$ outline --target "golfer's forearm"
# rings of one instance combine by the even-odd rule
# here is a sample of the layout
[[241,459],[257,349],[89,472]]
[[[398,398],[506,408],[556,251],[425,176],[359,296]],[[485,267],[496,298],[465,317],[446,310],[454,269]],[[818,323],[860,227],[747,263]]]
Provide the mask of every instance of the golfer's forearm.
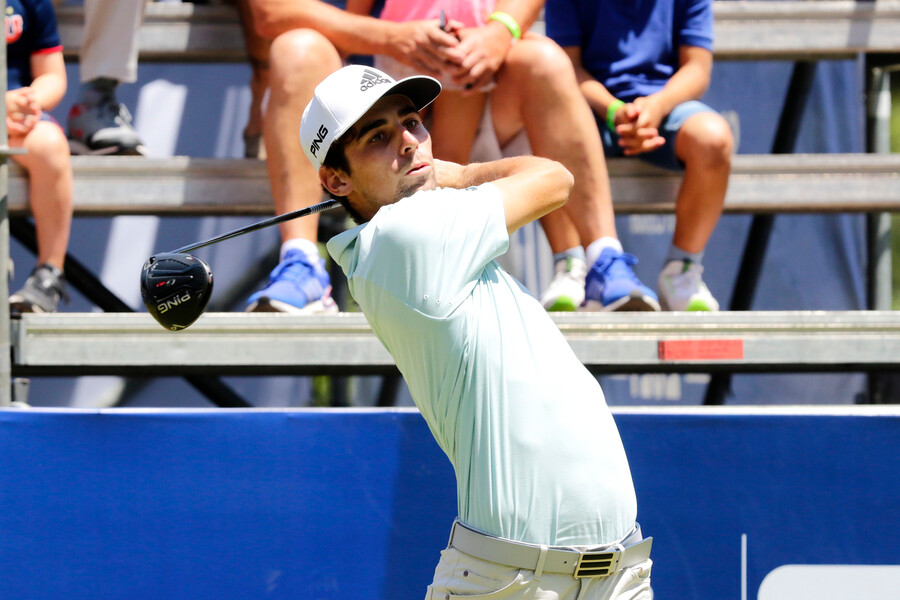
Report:
[[506,176],[494,181],[494,185],[500,190],[503,200],[508,233],[512,234],[521,227],[564,205],[574,184],[573,176],[563,165],[554,161],[542,160],[525,170],[517,170]]
[[519,156],[486,163],[473,163],[465,166],[436,160],[436,168],[439,186],[446,187],[464,188],[490,182],[498,188],[502,197],[509,233],[563,205],[567,199],[574,182],[572,175],[565,167],[556,161],[532,156]]
[[438,185],[442,187],[465,188],[499,180],[508,177],[547,167],[555,161],[533,156],[517,156],[484,163],[471,163],[465,166],[438,160],[435,161],[437,173]]

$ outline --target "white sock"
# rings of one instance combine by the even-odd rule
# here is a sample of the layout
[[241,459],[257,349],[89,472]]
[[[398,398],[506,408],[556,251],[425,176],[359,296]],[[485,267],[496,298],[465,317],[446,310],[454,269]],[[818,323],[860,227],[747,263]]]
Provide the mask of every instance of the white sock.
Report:
[[666,263],[676,260],[685,261],[689,261],[697,265],[702,265],[705,249],[695,253],[686,252],[672,243],[666,258]]
[[569,258],[578,258],[586,261],[584,249],[580,246],[576,246],[555,254],[554,252],[553,257],[554,265],[562,260],[566,260]]
[[604,249],[608,248],[612,248],[621,253],[624,251],[620,241],[616,238],[609,236],[604,236],[589,244],[586,250],[586,261],[589,269],[595,264],[595,263]]
[[309,262],[314,265],[318,264],[321,259],[317,244],[309,240],[302,238],[294,238],[288,240],[283,243],[280,249],[280,260],[284,260],[286,253],[291,250],[298,250],[303,252],[306,256]]

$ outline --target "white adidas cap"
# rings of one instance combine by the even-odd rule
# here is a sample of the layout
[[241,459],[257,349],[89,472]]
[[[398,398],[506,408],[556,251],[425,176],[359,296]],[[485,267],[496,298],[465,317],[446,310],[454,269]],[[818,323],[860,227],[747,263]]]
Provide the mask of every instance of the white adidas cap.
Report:
[[315,89],[313,98],[303,112],[300,130],[300,140],[304,152],[316,169],[320,167],[332,143],[351,128],[378,100],[387,95],[396,94],[407,96],[418,110],[425,109],[441,92],[441,85],[436,79],[426,76],[413,76],[397,81],[378,69],[360,65],[351,65],[342,68],[328,76]]

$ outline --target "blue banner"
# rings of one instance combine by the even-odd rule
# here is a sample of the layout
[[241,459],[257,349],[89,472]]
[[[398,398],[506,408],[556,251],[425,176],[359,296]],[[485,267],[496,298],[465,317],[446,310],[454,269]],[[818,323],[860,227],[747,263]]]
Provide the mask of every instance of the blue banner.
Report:
[[[299,598],[310,600],[391,600],[423,597],[457,511],[453,471],[419,415],[412,410],[180,411],[0,410],[0,450],[7,459],[0,473],[0,597],[27,599]],[[827,567],[828,576],[852,580],[859,597],[896,597],[864,594],[885,579],[857,580],[851,567],[900,565],[900,411],[832,411],[807,412],[616,412],[616,417],[632,467],[644,535],[653,536],[653,583],[657,597],[690,600],[745,597],[772,600],[808,572],[797,566]]]

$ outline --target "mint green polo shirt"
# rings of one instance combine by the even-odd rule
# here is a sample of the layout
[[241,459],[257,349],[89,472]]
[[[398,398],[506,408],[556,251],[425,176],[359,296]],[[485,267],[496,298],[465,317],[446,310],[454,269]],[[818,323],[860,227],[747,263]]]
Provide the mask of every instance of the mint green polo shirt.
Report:
[[636,522],[636,498],[622,442],[598,382],[579,361],[540,303],[494,261],[510,245],[501,196],[494,184],[474,188],[424,191],[380,209],[370,222],[338,234],[327,243],[327,250],[347,275],[349,289],[376,334],[393,357],[437,443],[448,456],[456,473],[459,517],[466,524],[502,538],[553,545],[588,545],[609,543],[625,536]]

